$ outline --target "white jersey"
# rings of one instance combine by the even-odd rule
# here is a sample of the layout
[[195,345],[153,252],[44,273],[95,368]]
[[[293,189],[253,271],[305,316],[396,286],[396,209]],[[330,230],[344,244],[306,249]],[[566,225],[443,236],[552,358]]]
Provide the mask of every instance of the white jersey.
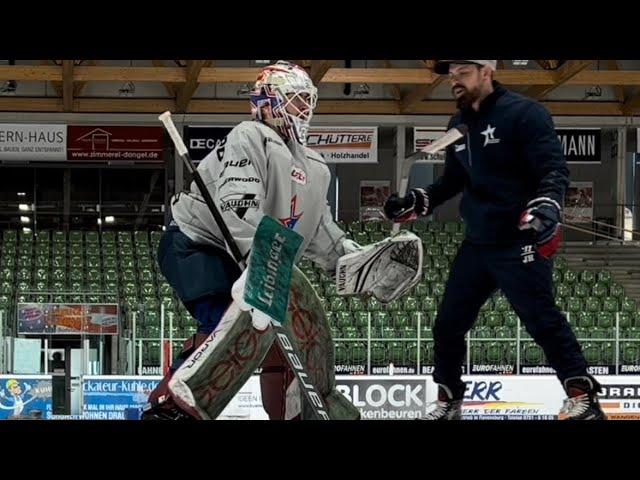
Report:
[[[334,270],[338,258],[345,253],[342,244],[346,234],[333,221],[326,199],[331,174],[321,155],[306,147],[291,141],[287,143],[271,128],[257,121],[245,121],[236,126],[228,135],[198,166],[198,170],[243,256],[247,258],[250,251],[257,226],[264,215],[268,215],[300,234],[304,239],[298,255],[308,257],[328,272]],[[193,181],[189,191],[176,194],[172,200],[172,215],[180,230],[195,242],[224,248],[224,241],[212,215],[201,197],[197,185]]]

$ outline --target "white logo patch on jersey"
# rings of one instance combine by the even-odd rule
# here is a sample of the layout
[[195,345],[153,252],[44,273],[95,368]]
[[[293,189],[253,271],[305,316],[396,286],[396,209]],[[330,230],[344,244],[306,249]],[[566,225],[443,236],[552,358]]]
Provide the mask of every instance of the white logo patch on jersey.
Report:
[[466,149],[466,144],[462,143],[464,144],[455,145],[455,152],[460,152]]
[[489,123],[486,129],[480,133],[485,137],[485,139],[483,147],[485,147],[489,144],[495,144],[500,143],[500,139],[499,138],[495,138],[495,133],[496,127],[492,127]]
[[533,245],[527,245],[523,247],[521,247],[522,252],[520,254],[522,258],[522,263],[529,263],[534,261],[535,260],[534,256]]
[[306,185],[307,181],[307,177],[305,172],[301,169],[296,167],[293,167],[291,173],[291,177],[292,181],[301,185]]

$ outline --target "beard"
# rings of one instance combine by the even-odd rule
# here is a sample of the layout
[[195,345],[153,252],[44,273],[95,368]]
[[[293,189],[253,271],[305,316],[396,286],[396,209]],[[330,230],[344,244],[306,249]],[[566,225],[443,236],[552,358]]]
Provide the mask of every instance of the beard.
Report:
[[[462,86],[457,86],[463,88],[463,92],[460,96],[455,98],[457,108],[462,109],[469,108],[474,102],[480,98],[481,94],[479,86],[474,88],[470,90]],[[451,92],[453,93],[454,88]]]

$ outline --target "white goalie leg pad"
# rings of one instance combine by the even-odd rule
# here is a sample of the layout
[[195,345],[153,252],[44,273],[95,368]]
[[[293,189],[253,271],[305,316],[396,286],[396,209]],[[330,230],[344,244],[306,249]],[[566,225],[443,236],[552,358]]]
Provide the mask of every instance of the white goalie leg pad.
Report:
[[410,232],[403,231],[394,236],[364,247],[360,250],[340,257],[337,263],[336,287],[339,295],[371,294],[383,303],[387,303],[401,296],[419,282],[422,274],[422,264],[423,256],[422,243],[419,237]]
[[168,387],[173,396],[178,399],[179,403],[188,405],[192,409],[196,410],[199,416],[204,419],[209,419],[207,413],[199,407],[187,382],[197,371],[200,364],[204,362],[205,358],[220,344],[239,317],[240,310],[236,304],[232,303],[223,316],[219,324],[209,336],[176,371],[168,385]]
[[215,418],[260,364],[273,340],[273,334],[271,330],[259,332],[254,329],[248,312],[243,312],[233,303],[225,313],[219,325],[179,368],[174,374],[168,386],[174,400],[180,407],[198,418],[207,419]]

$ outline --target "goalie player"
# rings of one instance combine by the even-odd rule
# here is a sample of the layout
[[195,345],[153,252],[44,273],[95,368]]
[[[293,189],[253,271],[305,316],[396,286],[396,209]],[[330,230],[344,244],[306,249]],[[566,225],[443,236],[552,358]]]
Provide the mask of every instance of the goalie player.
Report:
[[[267,214],[304,237],[301,252],[330,273],[349,242],[343,232],[333,221],[326,200],[330,179],[330,173],[322,157],[305,146],[308,127],[317,101],[317,90],[304,69],[286,62],[278,62],[262,69],[251,93],[251,112],[253,120],[240,123],[228,135],[197,167],[246,261],[249,256],[255,231],[263,215]],[[158,254],[160,269],[198,324],[197,333],[189,339],[167,375],[149,397],[149,405],[142,419],[175,419],[188,417],[172,400],[168,383],[175,370],[188,358],[216,327],[232,301],[231,291],[242,272],[226,249],[224,240],[196,185],[192,184],[190,191],[175,195],[171,203],[173,220],[161,238]],[[291,380],[287,373],[279,351],[274,343],[264,361],[262,377],[263,402],[271,419],[283,418],[284,402],[281,394]]]
[[[303,239],[299,252],[333,275],[339,258],[351,253],[350,265],[363,259],[352,257],[360,249],[333,221],[326,199],[331,175],[322,156],[305,146],[308,127],[317,101],[317,90],[304,70],[286,61],[263,68],[251,93],[251,112],[253,120],[240,123],[197,167],[244,259],[249,258],[255,232],[263,216],[267,215],[301,235]],[[172,200],[172,221],[161,239],[158,254],[160,269],[198,324],[197,333],[189,339],[167,375],[151,394],[142,419],[188,419],[196,416],[189,413],[218,412],[219,403],[213,409],[209,400],[196,399],[183,380],[185,371],[220,347],[219,357],[226,354],[220,339],[226,335],[236,335],[238,326],[224,330],[237,309],[228,309],[233,299],[240,306],[245,277],[226,249],[224,238],[194,182],[189,192],[178,193]],[[275,342],[266,354],[262,366],[261,381],[263,404],[271,419],[295,418],[288,407],[295,380]],[[325,399],[336,414],[330,418],[358,418],[358,411],[334,388]],[[368,288],[401,294],[404,290],[394,281],[378,279],[359,286],[359,292]],[[393,245],[401,249],[408,242],[396,241]],[[372,255],[371,248],[363,250],[367,258]],[[235,389],[239,383],[231,378]],[[398,284],[406,284],[403,277]],[[333,378],[332,363],[329,370]]]

